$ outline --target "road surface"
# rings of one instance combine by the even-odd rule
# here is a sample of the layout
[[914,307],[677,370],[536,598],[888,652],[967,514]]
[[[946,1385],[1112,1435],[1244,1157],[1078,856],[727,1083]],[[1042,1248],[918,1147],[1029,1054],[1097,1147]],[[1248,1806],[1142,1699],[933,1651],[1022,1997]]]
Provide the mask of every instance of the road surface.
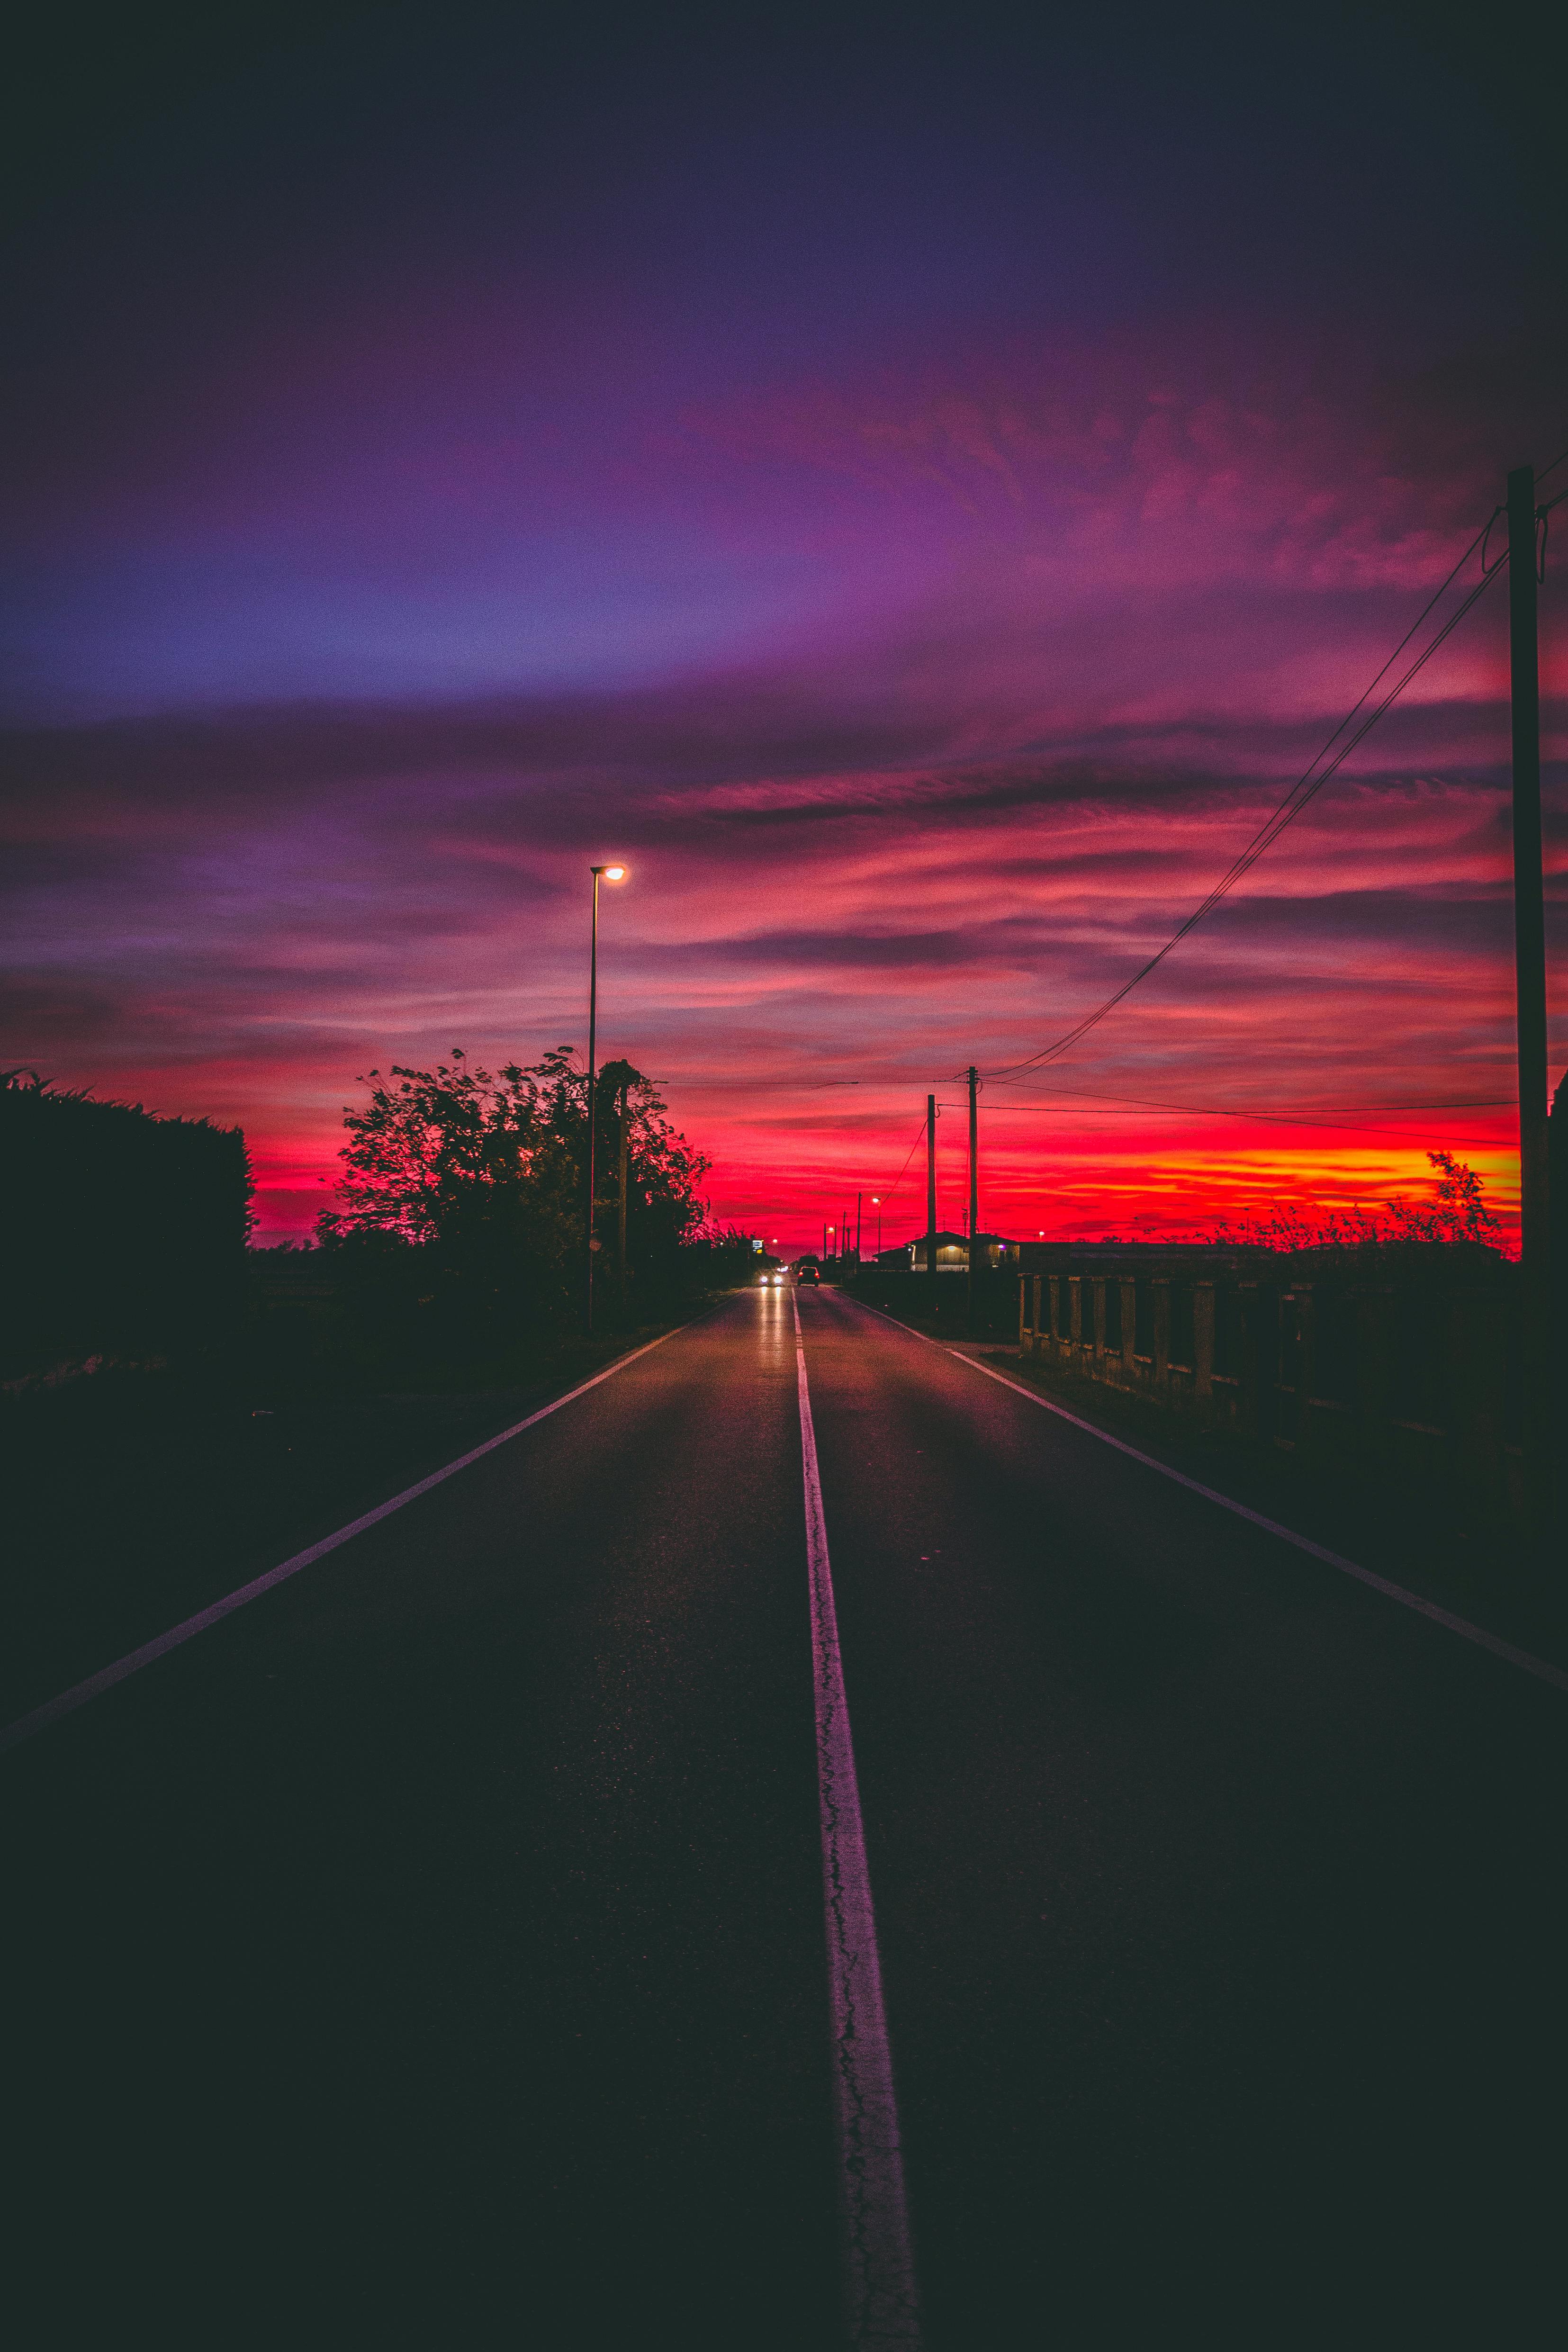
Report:
[[[1547,2341],[1560,2331],[1566,1695],[1377,1595],[840,1295],[802,1291],[766,1293],[739,1297],[0,1759],[8,1846],[12,2302],[38,2313],[23,2340],[464,2345],[834,2348],[850,2341],[966,2347]],[[813,1591],[810,1424],[846,1717],[825,1733],[824,1591]],[[853,1911],[849,2041],[829,1930],[837,1885]],[[866,2189],[868,2244],[843,2248],[847,2168]],[[864,2166],[845,2102],[889,2096]],[[836,1793],[825,1800],[825,1743],[847,1727]],[[901,2210],[920,2299],[898,2291]]]

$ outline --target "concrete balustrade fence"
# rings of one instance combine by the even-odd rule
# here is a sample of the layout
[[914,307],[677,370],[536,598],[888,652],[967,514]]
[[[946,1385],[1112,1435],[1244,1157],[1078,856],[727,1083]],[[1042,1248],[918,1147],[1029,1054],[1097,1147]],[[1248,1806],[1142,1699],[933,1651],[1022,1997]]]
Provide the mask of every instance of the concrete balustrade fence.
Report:
[[1293,1278],[1211,1263],[1163,1268],[1110,1262],[1090,1267],[1026,1270],[1018,1278],[1018,1341],[1023,1357],[1148,1399],[1200,1427],[1284,1449],[1327,1471],[1364,1476],[1457,1512],[1460,1526],[1521,1522],[1523,1509],[1514,1293],[1507,1279],[1482,1287]]

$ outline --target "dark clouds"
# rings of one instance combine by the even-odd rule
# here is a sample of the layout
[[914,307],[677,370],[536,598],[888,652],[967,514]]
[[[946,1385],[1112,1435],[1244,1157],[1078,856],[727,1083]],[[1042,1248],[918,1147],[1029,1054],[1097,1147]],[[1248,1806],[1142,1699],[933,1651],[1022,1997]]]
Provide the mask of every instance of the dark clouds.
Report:
[[[955,18],[283,7],[172,38],[160,11],[70,47],[40,18],[13,159],[35,148],[0,262],[11,337],[0,589],[11,731],[1,740],[10,1061],[247,1125],[278,1218],[307,1214],[353,1070],[465,1045],[495,1057],[582,1034],[585,865],[621,853],[633,879],[604,909],[605,1034],[662,1076],[715,1165],[718,1205],[816,1218],[819,1189],[884,1180],[933,1076],[1016,1058],[1073,1024],[1181,920],[1323,742],[1495,500],[1503,466],[1568,443],[1557,267],[1531,194],[1540,142],[1499,135],[1490,28],[1426,8],[1282,19],[1133,11],[1108,73],[1104,24],[984,9]],[[1073,1058],[1078,1077],[1179,1082],[1191,1100],[1441,1093],[1452,1066],[1507,1091],[1506,646],[1497,591],[1247,885]],[[987,1144],[992,1217],[1118,1220],[1408,1180],[1419,1153],[1117,1119],[1083,1109]],[[1553,570],[1542,610],[1558,697],[1563,604]],[[1564,824],[1557,700],[1548,787],[1553,841]]]

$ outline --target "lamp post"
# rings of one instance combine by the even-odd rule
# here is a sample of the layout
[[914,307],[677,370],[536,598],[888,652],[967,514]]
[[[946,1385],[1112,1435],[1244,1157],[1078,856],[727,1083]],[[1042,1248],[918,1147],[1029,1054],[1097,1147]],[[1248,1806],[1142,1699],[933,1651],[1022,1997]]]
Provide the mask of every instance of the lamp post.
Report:
[[881,1251],[880,1230],[880,1208],[879,1196],[873,1196],[873,1206],[877,1208],[877,1254],[879,1260]]
[[587,1102],[588,1131],[586,1224],[586,1332],[592,1337],[594,1316],[594,1258],[596,1244],[594,1229],[595,1190],[596,1089],[595,1082],[596,1022],[596,969],[599,888],[601,877],[615,884],[626,879],[626,868],[621,864],[606,864],[592,866],[592,898]]
[[[927,1104],[927,1272],[933,1277],[937,1265],[936,1146],[937,1105],[934,1094],[928,1094]],[[931,1295],[934,1302],[934,1289]]]

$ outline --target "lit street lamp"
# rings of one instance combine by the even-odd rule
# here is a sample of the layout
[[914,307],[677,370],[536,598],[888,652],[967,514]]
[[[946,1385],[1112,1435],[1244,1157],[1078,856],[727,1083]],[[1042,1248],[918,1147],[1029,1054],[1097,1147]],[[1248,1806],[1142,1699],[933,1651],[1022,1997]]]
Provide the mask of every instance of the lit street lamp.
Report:
[[586,1231],[586,1331],[592,1337],[594,1308],[594,1256],[598,1245],[595,1234],[596,1109],[595,1090],[596,1010],[596,971],[599,885],[601,877],[615,884],[626,879],[627,869],[620,864],[593,865],[590,983],[587,1097],[588,1131]]

